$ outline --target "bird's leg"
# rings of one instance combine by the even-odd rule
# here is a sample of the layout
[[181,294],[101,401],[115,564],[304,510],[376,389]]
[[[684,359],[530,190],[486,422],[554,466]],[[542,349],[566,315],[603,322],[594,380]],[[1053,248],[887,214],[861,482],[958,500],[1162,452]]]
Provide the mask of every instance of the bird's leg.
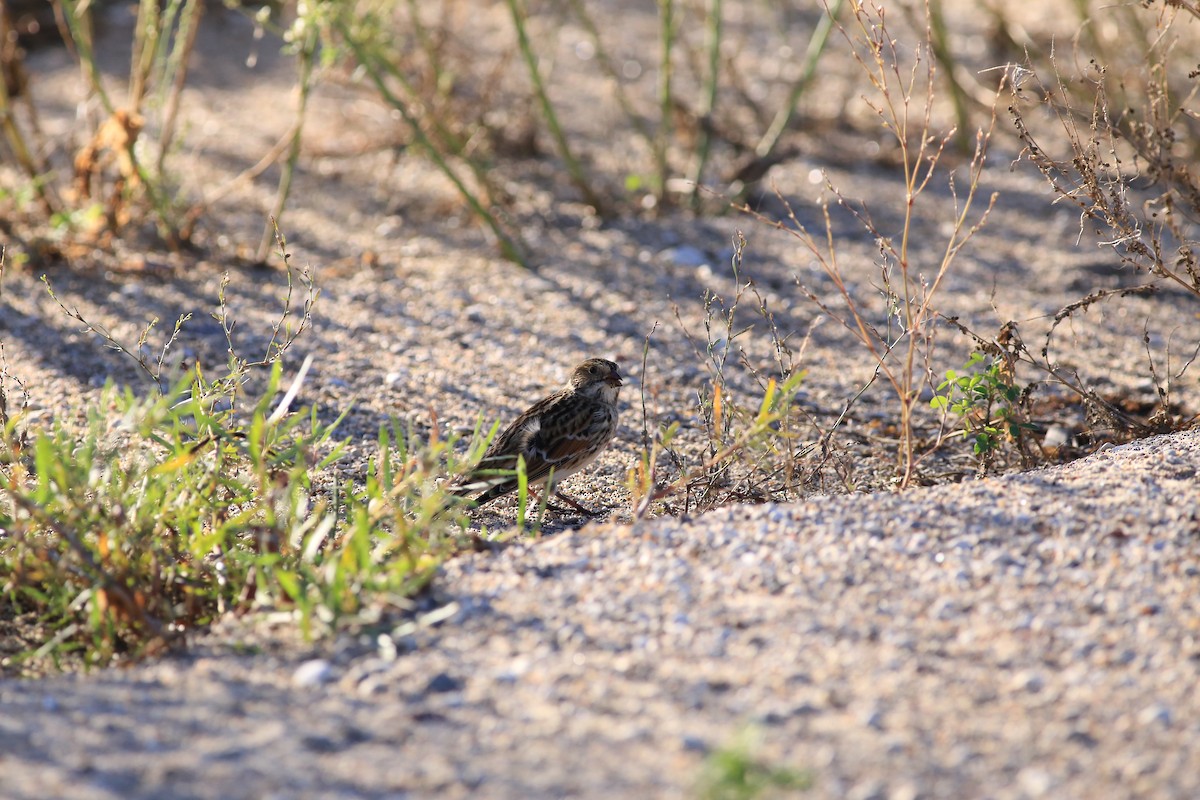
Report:
[[[546,507],[548,509],[559,513],[563,513],[569,510],[552,503],[547,498]],[[531,486],[527,490],[536,504],[540,504],[542,502],[539,494]],[[556,495],[561,495],[561,492],[556,492]]]
[[605,512],[588,509],[560,490],[555,490],[555,496],[565,502],[579,512],[588,516],[599,516]]

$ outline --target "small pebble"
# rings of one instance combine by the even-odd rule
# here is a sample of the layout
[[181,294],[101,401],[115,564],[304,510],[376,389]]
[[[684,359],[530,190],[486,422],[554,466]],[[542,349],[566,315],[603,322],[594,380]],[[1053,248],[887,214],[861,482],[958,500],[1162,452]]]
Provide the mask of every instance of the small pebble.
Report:
[[312,659],[301,664],[293,671],[292,682],[295,686],[305,688],[313,687],[330,682],[333,678],[333,668],[329,661],[322,659]]

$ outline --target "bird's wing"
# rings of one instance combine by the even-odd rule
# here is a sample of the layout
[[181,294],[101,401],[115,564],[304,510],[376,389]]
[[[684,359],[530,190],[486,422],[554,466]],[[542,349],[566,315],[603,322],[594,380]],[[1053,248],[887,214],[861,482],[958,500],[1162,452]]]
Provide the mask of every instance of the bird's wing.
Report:
[[552,470],[559,472],[570,465],[578,462],[581,457],[594,447],[592,428],[589,421],[595,410],[594,404],[580,401],[576,396],[571,402],[562,402],[546,407],[540,416],[541,424],[524,449],[527,478],[532,483],[546,480]]
[[[530,480],[535,481],[530,463],[530,451],[532,447],[544,455],[547,448],[534,444],[541,430],[542,420],[546,412],[562,402],[564,394],[560,392],[545,398],[528,409],[494,439],[477,465],[460,483],[459,492],[463,493],[501,484],[516,483],[511,473],[516,470],[518,455],[526,454],[526,470]],[[534,458],[540,462],[545,455]]]
[[549,478],[551,471],[561,473],[565,466],[576,462],[582,454],[591,449],[589,437],[565,435],[552,442],[541,443],[535,440],[526,452],[526,474],[530,483],[538,483]]

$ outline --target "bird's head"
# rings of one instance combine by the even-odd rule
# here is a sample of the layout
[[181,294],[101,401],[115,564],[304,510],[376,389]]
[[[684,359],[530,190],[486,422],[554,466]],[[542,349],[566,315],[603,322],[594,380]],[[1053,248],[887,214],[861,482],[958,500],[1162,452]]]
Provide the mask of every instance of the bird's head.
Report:
[[611,393],[614,400],[618,389],[624,384],[617,364],[608,360],[596,358],[591,358],[581,363],[574,369],[568,385],[574,390],[590,393]]

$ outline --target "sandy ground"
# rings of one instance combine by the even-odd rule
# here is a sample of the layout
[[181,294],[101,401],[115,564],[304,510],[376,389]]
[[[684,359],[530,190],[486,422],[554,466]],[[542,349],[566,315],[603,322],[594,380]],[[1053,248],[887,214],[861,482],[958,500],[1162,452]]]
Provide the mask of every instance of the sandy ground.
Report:
[[452,560],[414,620],[382,634],[312,650],[256,631],[226,630],[199,643],[189,655],[129,669],[28,682],[0,681],[0,764],[7,798],[295,797],[683,797],[695,790],[707,753],[755,735],[754,757],[774,767],[808,771],[818,797],[1193,797],[1200,791],[1200,724],[1196,719],[1200,618],[1199,436],[1192,433],[1116,447],[1066,467],[894,495],[816,498],[800,505],[729,508],[690,521],[662,519],[639,525],[593,525],[494,553]]
[[[536,250],[534,272],[503,262],[419,156],[376,144],[398,138],[391,117],[354,88],[329,86],[315,96],[301,173],[284,223],[295,265],[312,267],[322,291],[311,331],[288,356],[290,369],[311,353],[316,367],[300,399],[330,418],[349,405],[350,473],[371,454],[376,430],[390,419],[471,428],[479,414],[508,419],[562,380],[571,364],[591,354],[617,359],[632,379],[616,443],[592,471],[571,481],[575,496],[612,507],[609,523],[556,519],[545,539],[451,561],[418,611],[386,634],[307,645],[266,624],[229,623],[181,656],[130,669],[0,684],[0,793],[7,797],[671,797],[691,795],[706,757],[752,729],[761,761],[810,772],[819,797],[1193,797],[1200,791],[1200,729],[1197,725],[1200,440],[1193,432],[1116,447],[1065,467],[893,494],[826,496],[887,486],[892,446],[880,430],[893,402],[881,385],[866,393],[839,444],[844,470],[815,473],[801,503],[728,508],[695,518],[664,517],[631,527],[623,477],[641,450],[641,388],[653,422],[681,421],[684,453],[706,446],[694,400],[710,379],[678,319],[703,341],[703,292],[731,296],[730,241],[739,228],[749,239],[744,266],[795,343],[804,338],[802,407],[826,425],[871,373],[871,362],[794,288],[797,279],[827,301],[837,300],[829,282],[790,236],[735,216],[597,219],[580,205],[553,199],[563,179],[536,159],[511,169],[524,198],[513,213]],[[244,268],[233,256],[256,248],[278,174],[228,190],[202,221],[200,260],[134,251],[45,270],[63,301],[130,341],[148,320],[196,313],[181,346],[211,371],[225,361],[225,339],[210,314],[224,272],[242,348],[264,348],[285,287],[279,270]],[[1044,181],[1000,139],[981,183],[999,194],[991,219],[945,281],[943,308],[990,336],[1011,319],[1038,345],[1054,311],[1095,289],[1132,283],[1067,207],[1049,205]],[[184,113],[184,187],[213,194],[288,130],[293,68],[239,16],[213,11]],[[139,384],[137,370],[61,314],[38,281],[42,268],[6,275],[0,324],[9,369],[26,380],[35,419],[67,418],[108,379]],[[1102,389],[1132,400],[1153,397],[1143,333],[1160,364],[1187,350],[1195,328],[1195,298],[1168,291],[1096,306],[1059,328],[1054,354]],[[886,160],[861,160],[871,142],[851,132],[774,168],[770,178],[810,221],[821,171],[886,225],[895,224],[900,186]],[[67,54],[47,50],[34,58],[49,134],[69,136],[80,96]],[[833,216],[847,278],[877,305],[877,247],[848,214]],[[914,261],[935,265],[955,203],[943,183],[923,197],[915,228]],[[738,339],[754,368],[771,366],[771,339],[760,325]],[[600,165],[630,157],[603,146],[603,114],[585,127]],[[929,480],[972,474],[966,455],[935,462]],[[738,398],[754,402],[754,376],[737,366],[728,375]],[[943,366],[960,365],[970,343],[944,333]],[[511,524],[513,509],[502,504],[480,516],[481,525]],[[1178,399],[1194,405],[1195,376],[1178,380]],[[657,322],[644,374],[642,342]]]

